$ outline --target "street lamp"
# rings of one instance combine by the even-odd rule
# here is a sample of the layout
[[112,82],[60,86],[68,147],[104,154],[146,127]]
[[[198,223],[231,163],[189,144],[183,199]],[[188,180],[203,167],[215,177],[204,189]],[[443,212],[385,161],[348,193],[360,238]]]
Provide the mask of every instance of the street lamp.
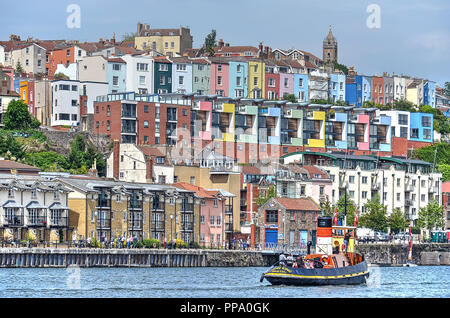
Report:
[[171,241],[173,241],[173,230],[172,232],[173,228],[173,217],[175,216],[171,215],[170,214],[171,224]]

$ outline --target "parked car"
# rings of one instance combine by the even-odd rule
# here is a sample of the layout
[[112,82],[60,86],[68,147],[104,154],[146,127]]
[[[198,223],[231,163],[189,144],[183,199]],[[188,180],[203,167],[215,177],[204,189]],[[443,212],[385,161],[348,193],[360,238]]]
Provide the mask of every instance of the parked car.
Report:
[[387,233],[379,232],[375,232],[375,241],[384,242],[388,242],[390,241],[390,237]]
[[395,240],[406,241],[404,240],[409,240],[409,233],[405,232],[400,232],[394,235],[394,237]]

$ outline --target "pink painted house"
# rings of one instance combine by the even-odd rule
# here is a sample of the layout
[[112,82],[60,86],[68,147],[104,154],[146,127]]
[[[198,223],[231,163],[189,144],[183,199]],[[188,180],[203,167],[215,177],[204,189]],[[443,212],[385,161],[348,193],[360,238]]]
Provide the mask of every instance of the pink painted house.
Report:
[[222,190],[206,189],[198,186],[183,182],[174,183],[173,186],[195,192],[196,199],[200,200],[200,236],[199,241],[201,246],[217,248],[224,247],[226,238],[225,233],[225,209],[227,194]]
[[229,91],[229,63],[221,59],[214,58],[210,58],[211,63],[210,70],[210,92],[212,95],[216,95],[228,97]]
[[290,73],[279,73],[280,77],[279,86],[279,94],[281,100],[285,94],[286,95],[294,94],[294,74]]

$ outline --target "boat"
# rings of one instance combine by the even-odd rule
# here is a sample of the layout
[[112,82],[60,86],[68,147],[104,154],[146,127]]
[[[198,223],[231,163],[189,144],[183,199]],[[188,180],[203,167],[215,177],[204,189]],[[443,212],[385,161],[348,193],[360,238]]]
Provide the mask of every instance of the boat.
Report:
[[346,226],[332,226],[332,218],[323,216],[318,218],[316,253],[311,254],[309,248],[306,255],[298,258],[292,262],[278,262],[267,271],[261,275],[260,282],[265,279],[273,285],[354,285],[365,284],[369,275],[368,265],[364,258],[364,256],[354,251],[354,244],[356,227]]

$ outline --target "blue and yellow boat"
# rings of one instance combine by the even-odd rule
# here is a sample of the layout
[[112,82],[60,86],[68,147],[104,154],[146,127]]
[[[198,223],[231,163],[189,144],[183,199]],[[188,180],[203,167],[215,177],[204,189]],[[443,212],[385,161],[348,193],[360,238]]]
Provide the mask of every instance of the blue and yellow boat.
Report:
[[354,245],[355,227],[339,226],[331,226],[331,217],[329,221],[326,217],[320,217],[318,221],[318,226],[316,250],[316,254],[308,254],[302,257],[292,260],[281,261],[271,268],[261,276],[261,282],[265,279],[274,285],[351,285],[364,284],[369,276],[368,266],[363,256],[354,252]]

